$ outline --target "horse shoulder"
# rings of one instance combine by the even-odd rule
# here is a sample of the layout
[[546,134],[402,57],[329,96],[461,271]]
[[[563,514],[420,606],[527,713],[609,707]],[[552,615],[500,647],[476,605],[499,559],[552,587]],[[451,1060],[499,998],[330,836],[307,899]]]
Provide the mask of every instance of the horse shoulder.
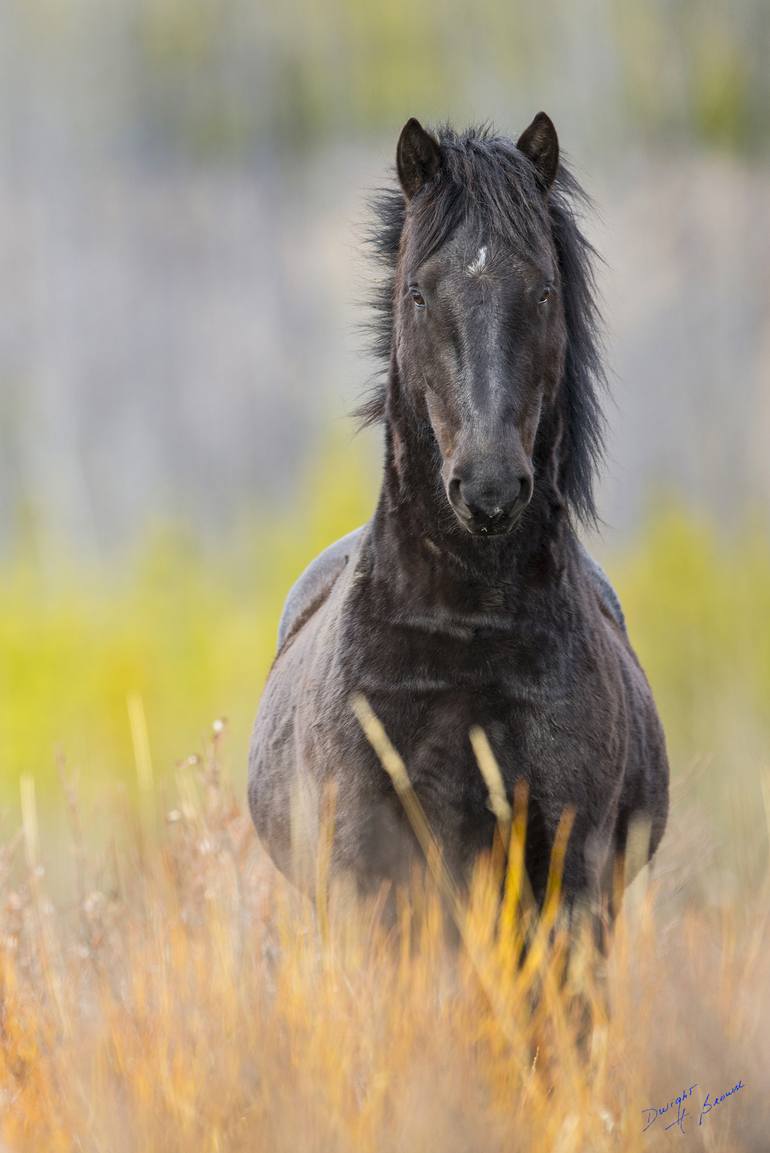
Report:
[[278,649],[281,650],[288,639],[297,633],[327,600],[336,582],[359,545],[366,526],[361,526],[341,538],[322,551],[307,567],[291,588],[284,603],[278,630]]
[[589,575],[592,586],[598,598],[603,614],[616,624],[620,629],[623,635],[627,637],[627,630],[625,616],[618,595],[604,570],[590,554],[583,544],[579,542],[579,546],[582,562]]

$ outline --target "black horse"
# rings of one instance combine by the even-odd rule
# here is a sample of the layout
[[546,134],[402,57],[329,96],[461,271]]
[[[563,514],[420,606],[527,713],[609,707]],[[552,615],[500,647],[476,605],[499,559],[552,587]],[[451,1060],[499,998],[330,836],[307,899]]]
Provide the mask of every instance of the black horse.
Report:
[[377,195],[374,243],[389,272],[377,302],[376,344],[387,365],[386,376],[359,412],[364,422],[385,422],[385,468],[379,503],[371,521],[323,553],[293,587],[281,622],[278,653],[267,681],[251,745],[249,798],[256,829],[279,867],[299,880],[291,834],[313,853],[325,781],[337,786],[333,863],[365,883],[404,878],[416,846],[395,792],[350,709],[351,694],[363,693],[398,749],[451,871],[461,879],[493,840],[494,821],[468,736],[473,725],[486,731],[510,795],[518,777],[529,785],[526,867],[536,900],[543,898],[555,832],[565,808],[576,812],[562,877],[565,895],[606,907],[615,858],[623,852],[634,814],[647,818],[651,856],[663,835],[668,809],[668,769],[664,737],[647,680],[632,650],[615,593],[576,537],[576,523],[596,521],[593,481],[603,445],[599,390],[603,383],[590,248],[575,219],[585,196],[560,159],[557,135],[549,117],[540,112],[515,144],[483,127],[459,134],[445,126],[434,137],[411,118],[397,145],[398,186]]

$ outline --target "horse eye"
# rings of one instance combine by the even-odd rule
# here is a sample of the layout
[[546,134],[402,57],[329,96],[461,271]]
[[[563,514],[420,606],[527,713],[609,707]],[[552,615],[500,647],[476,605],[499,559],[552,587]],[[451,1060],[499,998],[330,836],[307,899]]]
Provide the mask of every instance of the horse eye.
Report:
[[542,290],[540,295],[538,299],[538,304],[545,304],[548,300],[550,296],[552,289],[551,285],[546,285]]
[[418,288],[415,286],[409,286],[409,292],[417,308],[424,308],[426,304],[425,300]]

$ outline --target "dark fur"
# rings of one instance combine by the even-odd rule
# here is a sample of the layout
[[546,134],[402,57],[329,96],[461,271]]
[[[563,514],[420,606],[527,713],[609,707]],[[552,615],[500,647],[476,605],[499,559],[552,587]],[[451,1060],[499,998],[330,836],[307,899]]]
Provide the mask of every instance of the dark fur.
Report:
[[[451,869],[461,878],[491,841],[494,824],[467,734],[474,723],[485,728],[510,793],[517,777],[528,781],[530,801],[526,863],[535,894],[542,899],[554,833],[565,806],[577,810],[563,877],[567,896],[606,904],[611,868],[635,812],[649,819],[651,855],[665,830],[668,802],[668,771],[664,738],[646,678],[574,533],[574,521],[595,519],[594,481],[603,443],[599,393],[603,380],[590,249],[574,215],[585,197],[562,163],[549,190],[558,151],[550,120],[537,118],[532,127],[546,132],[543,165],[485,127],[460,134],[439,130],[440,165],[417,122],[407,124],[398,149],[402,188],[379,193],[372,242],[388,271],[377,299],[376,348],[387,365],[386,375],[358,414],[366,422],[385,421],[385,469],[379,504],[317,608],[282,624],[284,640],[268,679],[252,740],[249,797],[256,828],[279,866],[300,881],[289,834],[293,790],[298,793],[299,838],[312,857],[322,785],[334,781],[337,793],[335,863],[364,881],[404,877],[415,846],[389,779],[366,742],[350,710],[350,694],[363,691],[399,750]],[[514,455],[534,477],[533,497],[506,533],[483,540],[464,527],[446,493],[459,442],[478,431],[451,414],[463,400],[460,382],[473,378],[477,404],[484,405],[487,366],[496,380],[510,380],[510,394],[495,402],[502,416],[481,458],[495,484]],[[405,285],[411,269],[428,267],[432,258],[445,283],[458,284],[458,293],[442,307],[436,294],[429,329],[411,308]],[[556,265],[557,292],[546,313],[537,313],[524,280],[510,271],[505,253],[546,261],[549,251]],[[462,279],[454,248],[478,235],[501,247],[500,273],[485,287]],[[504,305],[519,336],[463,347],[463,371],[452,325],[499,314]],[[516,400],[537,402],[537,427],[530,453]],[[443,449],[433,418],[439,388],[443,398],[449,448]],[[428,387],[432,361],[419,360],[430,346],[451,366]]]

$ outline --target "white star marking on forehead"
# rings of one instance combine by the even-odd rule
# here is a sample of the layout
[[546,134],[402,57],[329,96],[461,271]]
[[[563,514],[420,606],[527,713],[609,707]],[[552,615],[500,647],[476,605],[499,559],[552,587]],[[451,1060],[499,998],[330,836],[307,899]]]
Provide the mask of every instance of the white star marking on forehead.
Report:
[[467,267],[467,271],[469,275],[476,275],[483,271],[486,264],[488,250],[486,245],[482,245],[479,249],[477,255]]

